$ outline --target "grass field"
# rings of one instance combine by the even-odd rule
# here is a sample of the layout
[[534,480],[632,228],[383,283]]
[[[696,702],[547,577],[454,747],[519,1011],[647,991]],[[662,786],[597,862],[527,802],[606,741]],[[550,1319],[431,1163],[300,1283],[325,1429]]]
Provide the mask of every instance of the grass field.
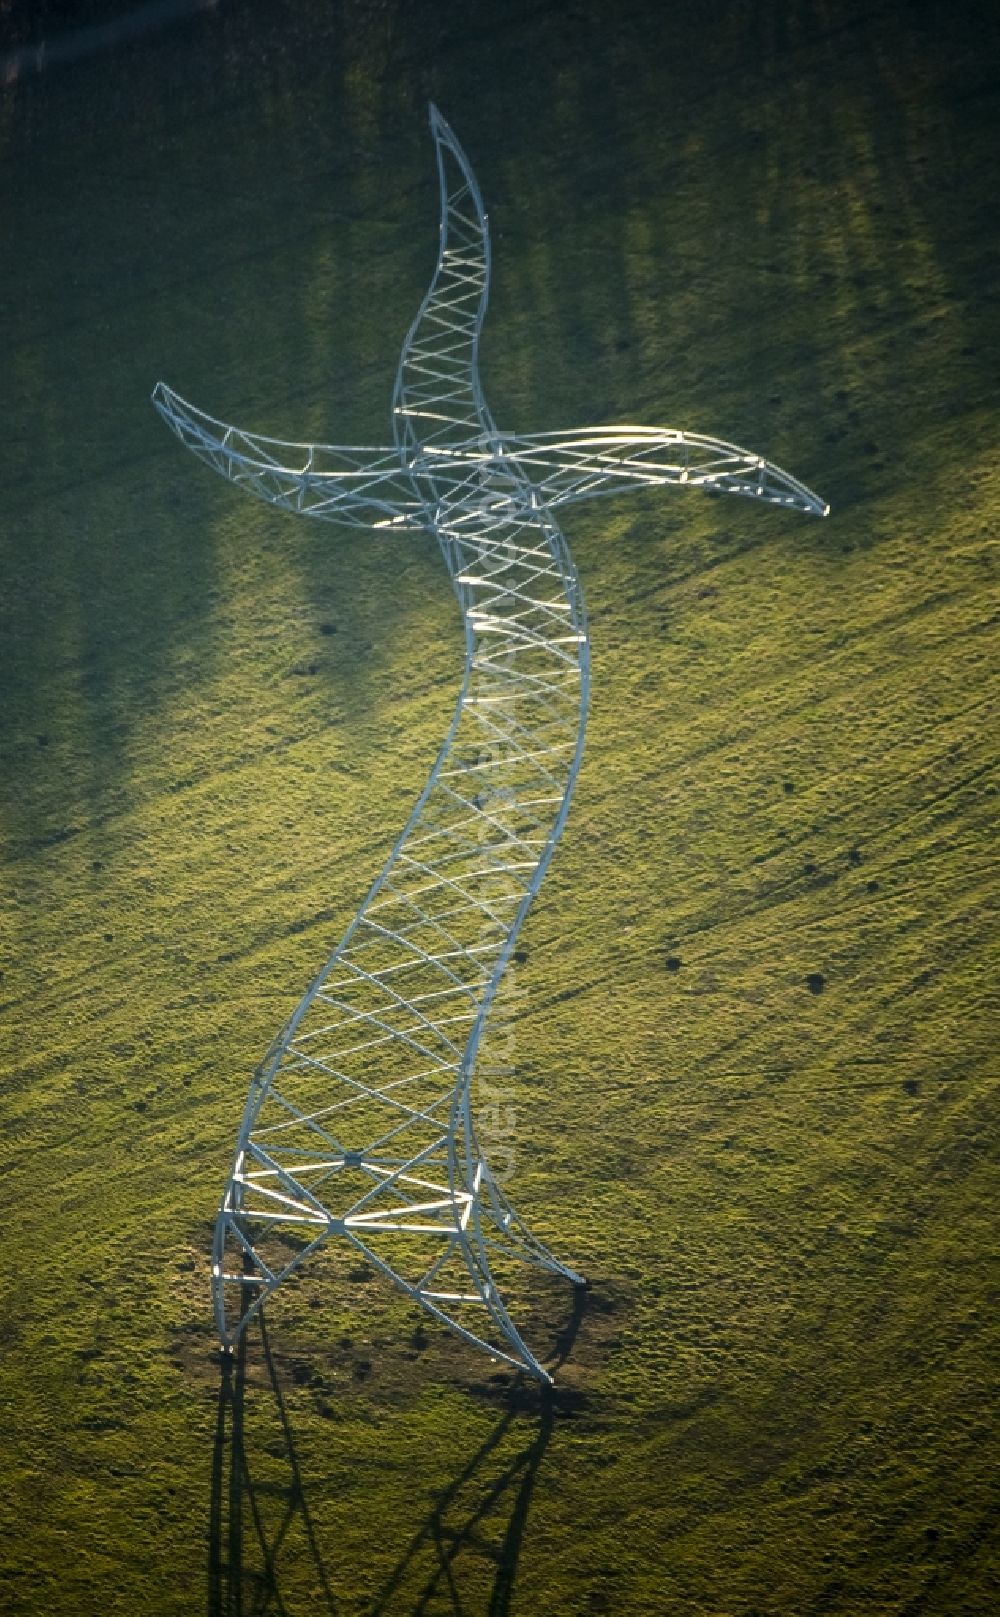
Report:
[[[7,86],[0,101],[5,363],[0,371],[2,1204],[0,1584],[11,1617],[267,1612],[670,1617],[991,1617],[1000,1605],[997,1461],[996,675],[1000,258],[994,189],[1000,25],[974,3],[441,3],[233,3],[116,52]],[[539,1233],[593,1282],[579,1320],[566,1289],[531,1279],[516,1306],[532,1347],[566,1357],[548,1402],[432,1326],[332,1251],[304,1272],[248,1345],[240,1396],[221,1382],[208,1301],[207,1247],[250,1072],[368,888],[426,776],[452,707],[462,657],[457,616],[434,545],[300,523],[243,500],[179,450],[146,402],[159,376],[216,415],[280,436],[383,442],[396,353],[434,261],[437,198],[425,103],[433,96],[469,150],[492,215],[495,278],[482,375],[497,419],[525,431],[615,420],[682,426],[752,445],[832,501],[826,523],[673,490],[574,509],[564,521],[593,619],[594,703],[585,763],[565,837],[521,940],[513,1198]]]

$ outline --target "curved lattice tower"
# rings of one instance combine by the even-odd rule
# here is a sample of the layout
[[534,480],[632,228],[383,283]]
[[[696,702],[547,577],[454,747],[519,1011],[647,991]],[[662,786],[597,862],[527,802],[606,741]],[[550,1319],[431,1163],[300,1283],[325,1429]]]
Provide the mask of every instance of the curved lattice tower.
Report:
[[371,892],[253,1077],[214,1234],[213,1285],[219,1336],[228,1347],[279,1284],[330,1238],[345,1241],[438,1320],[471,1342],[545,1382],[549,1377],[522,1339],[501,1298],[496,1276],[513,1259],[583,1282],[528,1230],[495,1177],[476,1133],[470,1089],[501,977],[565,821],[581,759],[590,679],[589,644],[579,580],[553,512],[560,504],[638,485],[689,484],[825,515],[826,504],[789,474],[736,446],[670,429],[619,427],[525,436],[500,432],[482,398],[477,348],[489,293],[490,251],[486,214],[469,162],[443,118],[431,108],[441,196],[440,249],[433,280],[403,346],[393,397],[394,446],[373,448],[291,444],[248,434],[197,411],[160,383],[153,399],[168,424],[201,459],[251,493],[295,513],[362,526],[428,530],[436,536],[463,614],[464,672],[452,723],[422,794]]

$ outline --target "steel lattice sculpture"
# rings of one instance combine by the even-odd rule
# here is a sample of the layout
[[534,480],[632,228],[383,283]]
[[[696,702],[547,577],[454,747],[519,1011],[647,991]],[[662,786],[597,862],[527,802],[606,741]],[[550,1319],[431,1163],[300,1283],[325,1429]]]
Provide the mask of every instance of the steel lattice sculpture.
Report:
[[450,731],[405,829],[346,934],[309,989],[253,1078],[216,1227],[212,1283],[219,1334],[228,1348],[268,1295],[332,1236],[346,1241],[438,1320],[495,1357],[548,1381],[507,1312],[495,1276],[512,1257],[583,1283],[526,1228],[492,1171],[476,1132],[471,1085],[501,976],[564,824],[581,759],[589,686],[589,644],[579,580],[553,512],[562,504],[635,487],[686,484],[824,515],[825,502],[781,469],[739,447],[677,430],[607,427],[525,436],[499,431],[481,395],[477,347],[488,299],[490,252],[486,213],[468,160],[442,116],[431,108],[441,197],[439,256],[431,284],[402,348],[392,404],[394,445],[382,448],[297,445],[247,434],[193,408],[160,382],[153,399],[167,423],[200,458],[246,491],[292,512],[357,526],[431,532],[439,542],[461,608],[465,633],[465,674]]

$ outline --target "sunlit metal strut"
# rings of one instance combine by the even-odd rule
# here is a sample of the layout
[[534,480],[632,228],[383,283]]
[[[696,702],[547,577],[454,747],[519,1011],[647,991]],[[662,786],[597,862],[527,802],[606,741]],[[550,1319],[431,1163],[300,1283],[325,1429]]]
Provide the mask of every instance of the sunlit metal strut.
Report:
[[214,1235],[213,1291],[220,1338],[229,1347],[264,1301],[309,1255],[333,1237],[347,1242],[439,1321],[487,1352],[547,1382],[549,1375],[524,1343],[505,1306],[496,1279],[510,1258],[583,1282],[525,1227],[491,1168],[481,1133],[498,1070],[488,1057],[499,986],[520,927],[561,833],[581,761],[590,672],[586,618],[577,574],[552,512],[562,504],[636,487],[684,484],[825,516],[827,505],[788,473],[740,447],[684,431],[626,426],[526,435],[499,431],[481,393],[477,352],[489,289],[490,251],[486,214],[469,162],[441,114],[431,108],[441,199],[439,256],[431,284],[403,346],[393,396],[393,446],[376,448],[293,444],[249,434],[198,411],[160,382],[152,398],[168,425],[202,460],[250,493],[295,513],[371,528],[429,531],[437,537],[461,608],[465,637],[464,676],[453,720],[426,786],[377,881],[253,1078]]

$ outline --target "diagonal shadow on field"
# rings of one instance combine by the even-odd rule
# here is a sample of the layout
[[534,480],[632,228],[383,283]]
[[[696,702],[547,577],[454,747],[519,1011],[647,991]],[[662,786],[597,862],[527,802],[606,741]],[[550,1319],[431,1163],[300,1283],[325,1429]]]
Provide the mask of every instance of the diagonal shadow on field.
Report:
[[[209,1530],[208,1617],[251,1617],[297,1611],[296,1592],[301,1591],[311,1614],[339,1611],[310,1509],[292,1427],[262,1316],[252,1330],[241,1333],[236,1350],[222,1364],[213,1452]],[[507,1617],[537,1475],[552,1435],[556,1394],[525,1387],[530,1403],[520,1398],[520,1377],[512,1386],[513,1400],[482,1444],[439,1495],[431,1512],[412,1537],[370,1607],[371,1617],[387,1614],[470,1611],[469,1599],[488,1589],[483,1617]],[[244,1425],[250,1335],[259,1343],[264,1379],[253,1383],[255,1397],[263,1390],[271,1405],[270,1440],[254,1443]],[[586,1306],[585,1292],[574,1293],[572,1315],[557,1336],[550,1368],[557,1369],[571,1352]]]
[[259,1316],[259,1337],[267,1379],[282,1434],[279,1477],[256,1477],[244,1437],[244,1408],[246,1383],[247,1331],[241,1335],[236,1352],[223,1358],[213,1458],[209,1534],[209,1617],[249,1617],[253,1613],[285,1610],[278,1586],[278,1560],[292,1527],[302,1527],[314,1575],[312,1609],[321,1613],[338,1609],[323,1564],[304,1489],[291,1426],[270,1350],[263,1316]]
[[[484,1563],[494,1579],[485,1610],[489,1617],[507,1617],[536,1476],[551,1436],[553,1417],[551,1398],[545,1397],[531,1440],[511,1456],[504,1455],[503,1441],[516,1418],[515,1410],[507,1411],[483,1445],[443,1493],[425,1523],[413,1537],[371,1609],[373,1617],[405,1611],[417,1614],[449,1610],[459,1617],[470,1609],[462,1595],[470,1563]],[[491,1468],[496,1475],[483,1476]],[[495,1538],[498,1524],[502,1535]]]

